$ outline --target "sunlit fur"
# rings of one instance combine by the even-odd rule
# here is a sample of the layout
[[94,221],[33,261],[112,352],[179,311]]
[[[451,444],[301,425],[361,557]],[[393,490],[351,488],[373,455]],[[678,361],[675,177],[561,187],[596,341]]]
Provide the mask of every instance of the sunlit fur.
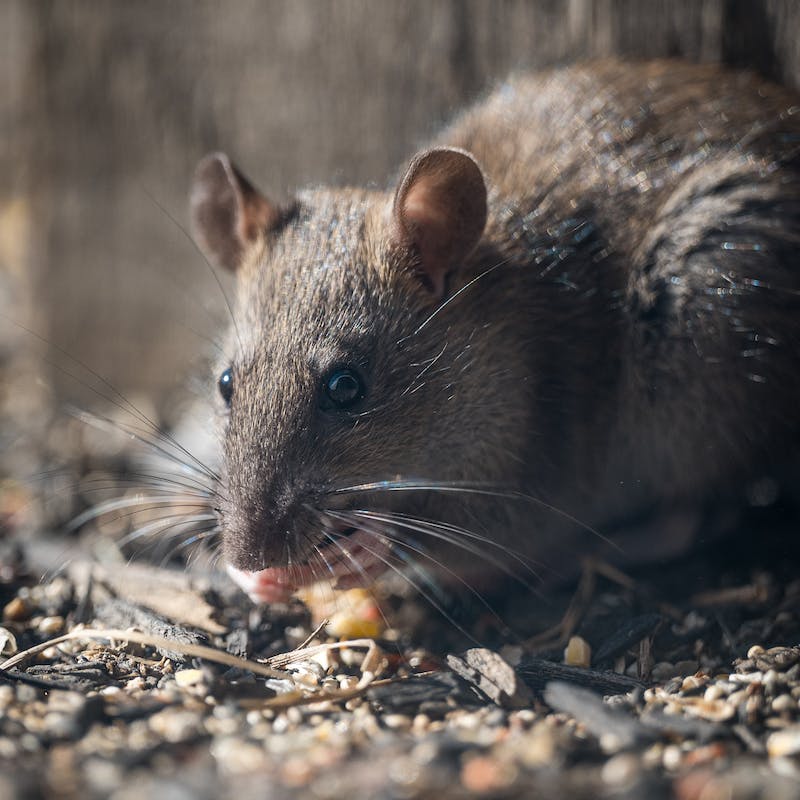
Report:
[[[399,570],[435,603],[435,590],[407,564],[436,565],[444,581],[473,588],[494,572],[535,587],[538,576],[573,572],[580,556],[599,546],[616,555],[601,534],[638,515],[680,510],[741,496],[743,483],[778,467],[796,448],[800,369],[800,165],[800,99],[752,76],[670,62],[628,66],[607,62],[513,79],[455,121],[435,143],[468,149],[483,168],[489,189],[489,217],[482,242],[450,276],[443,299],[433,299],[392,239],[390,190],[318,189],[299,193],[294,213],[252,249],[239,271],[234,317],[217,374],[231,366],[235,388],[229,412],[219,401],[221,462],[213,472],[189,465],[208,487],[199,493],[217,513],[227,561],[244,570],[307,562],[324,578],[326,553],[350,526],[394,543],[387,567]],[[319,402],[323,377],[341,364],[357,367],[369,391],[354,414],[323,411]],[[643,548],[653,557],[670,547],[656,537]]]
[[[226,499],[220,504],[227,559],[246,570],[306,559],[324,537],[314,511],[331,507],[330,489],[400,477],[419,481],[417,492],[335,494],[339,508],[402,511],[466,528],[558,568],[563,558],[600,540],[543,507],[502,498],[435,491],[437,482],[499,486],[547,501],[583,520],[600,525],[661,505],[669,507],[695,504],[776,463],[797,430],[792,412],[798,396],[798,271],[794,268],[799,238],[798,121],[797,98],[748,76],[665,62],[642,67],[600,64],[512,80],[456,121],[436,143],[468,149],[483,167],[489,187],[489,218],[482,244],[452,276],[439,310],[391,244],[390,193],[319,189],[299,194],[296,215],[253,252],[240,272],[235,332],[229,342],[235,378],[233,405],[222,429]],[[319,411],[320,382],[332,366],[351,363],[363,372],[369,391],[360,413],[352,416]],[[486,569],[473,553],[447,555],[447,563],[467,572]]]

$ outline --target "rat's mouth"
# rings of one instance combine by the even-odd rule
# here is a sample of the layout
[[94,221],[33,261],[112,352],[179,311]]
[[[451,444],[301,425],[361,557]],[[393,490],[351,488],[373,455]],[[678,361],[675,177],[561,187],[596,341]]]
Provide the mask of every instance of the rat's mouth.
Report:
[[333,581],[336,589],[344,589],[372,584],[376,577],[390,568],[388,559],[391,553],[391,544],[383,537],[351,526],[338,531],[335,541],[317,547],[310,561],[289,566],[271,567],[256,571],[240,570],[228,564],[227,571],[254,603],[269,603],[286,602],[299,588],[327,580]]

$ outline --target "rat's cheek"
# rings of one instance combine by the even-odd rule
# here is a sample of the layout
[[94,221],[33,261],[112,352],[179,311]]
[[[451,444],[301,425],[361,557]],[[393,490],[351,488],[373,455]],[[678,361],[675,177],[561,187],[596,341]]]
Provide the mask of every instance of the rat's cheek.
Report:
[[297,588],[296,584],[289,579],[288,571],[278,568],[272,568],[254,572],[244,571],[228,565],[227,572],[238,586],[246,593],[253,603],[275,603],[286,602],[292,595]]

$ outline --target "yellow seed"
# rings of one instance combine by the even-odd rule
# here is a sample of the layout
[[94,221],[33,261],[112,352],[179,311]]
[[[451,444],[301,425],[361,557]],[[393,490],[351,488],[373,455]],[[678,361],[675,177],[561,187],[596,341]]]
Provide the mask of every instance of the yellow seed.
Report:
[[581,636],[573,636],[570,639],[564,652],[564,662],[568,665],[589,668],[591,661],[591,647]]

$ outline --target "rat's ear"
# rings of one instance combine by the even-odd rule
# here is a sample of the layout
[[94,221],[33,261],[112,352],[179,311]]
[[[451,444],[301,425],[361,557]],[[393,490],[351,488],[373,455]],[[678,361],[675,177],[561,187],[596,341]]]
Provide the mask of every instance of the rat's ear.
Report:
[[415,259],[417,269],[426,286],[437,299],[443,295],[446,276],[470,254],[481,238],[487,217],[487,195],[483,174],[472,156],[460,149],[438,148],[423,152],[412,160],[395,194],[392,214],[395,243],[409,250]]
[[201,160],[195,172],[190,198],[191,216],[194,234],[205,255],[215,264],[231,271],[238,268],[247,249],[259,239],[265,232],[279,224],[282,217],[280,209],[262,196],[236,168],[225,153],[212,153]]

